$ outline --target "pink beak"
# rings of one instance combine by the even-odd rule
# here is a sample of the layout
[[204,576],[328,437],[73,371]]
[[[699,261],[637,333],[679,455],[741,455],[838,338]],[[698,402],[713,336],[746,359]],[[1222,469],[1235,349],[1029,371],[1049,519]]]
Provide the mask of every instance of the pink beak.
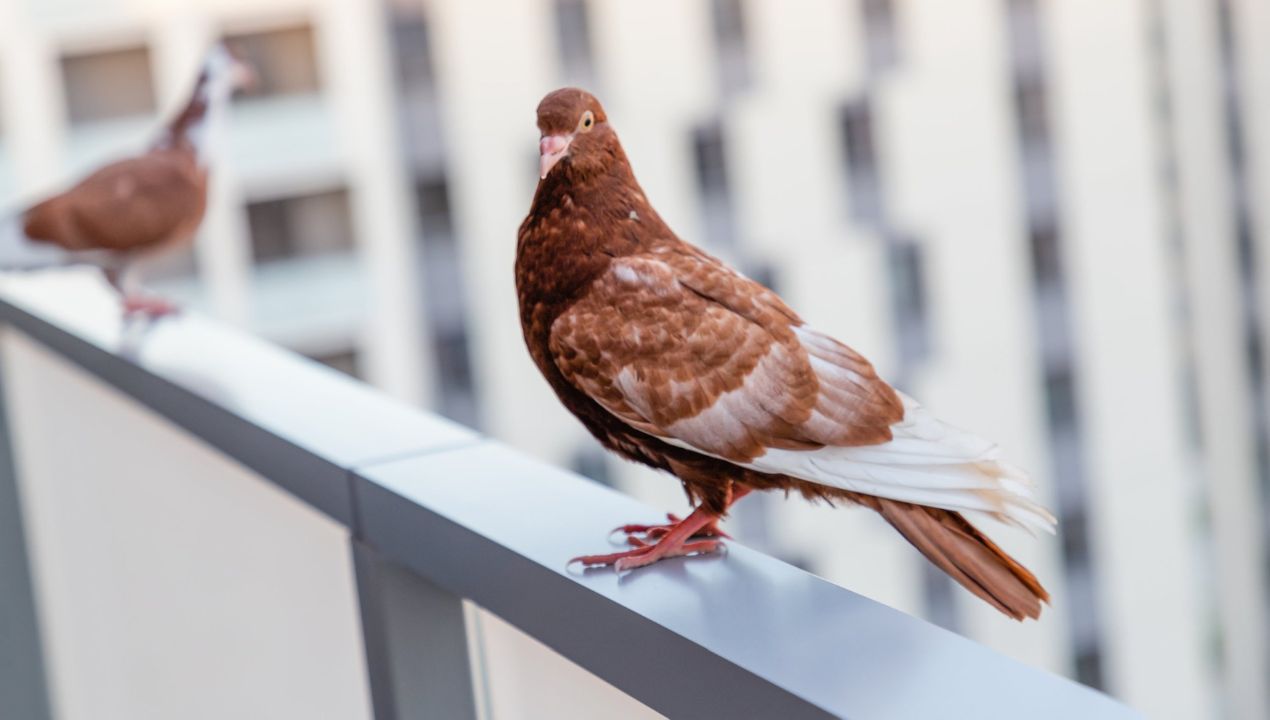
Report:
[[552,135],[540,138],[540,179],[544,179],[550,171],[567,153],[568,148],[572,140],[572,136]]

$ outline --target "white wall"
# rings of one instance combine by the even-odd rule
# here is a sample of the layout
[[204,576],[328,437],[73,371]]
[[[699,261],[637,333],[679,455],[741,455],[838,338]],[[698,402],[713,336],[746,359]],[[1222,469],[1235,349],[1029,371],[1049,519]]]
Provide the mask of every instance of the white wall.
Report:
[[20,493],[55,715],[64,720],[198,718],[371,717],[358,608],[346,530],[20,335],[7,331],[0,339]]

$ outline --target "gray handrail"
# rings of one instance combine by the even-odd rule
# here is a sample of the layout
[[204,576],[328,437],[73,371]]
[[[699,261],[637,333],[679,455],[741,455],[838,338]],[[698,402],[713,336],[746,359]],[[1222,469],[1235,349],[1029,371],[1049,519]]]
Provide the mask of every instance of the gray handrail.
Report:
[[857,718],[1137,718],[1135,712],[1088,688],[1028,666],[733,542],[722,557],[667,562],[620,578],[612,571],[569,571],[564,562],[622,522],[658,518],[658,512],[614,491],[534,460],[449,422],[403,406],[357,382],[239,332],[191,314],[163,322],[135,349],[121,336],[111,308],[83,308],[52,293],[0,292],[0,327],[15,328],[349,528],[353,541],[376,715],[395,718],[424,703],[451,708],[454,717],[472,714],[469,685],[444,699],[446,683],[425,681],[467,661],[461,638],[435,641],[460,660],[432,663],[422,645],[436,630],[393,628],[403,617],[382,596],[415,582],[413,601],[448,612],[453,627],[458,597],[484,607],[641,702],[671,717]]

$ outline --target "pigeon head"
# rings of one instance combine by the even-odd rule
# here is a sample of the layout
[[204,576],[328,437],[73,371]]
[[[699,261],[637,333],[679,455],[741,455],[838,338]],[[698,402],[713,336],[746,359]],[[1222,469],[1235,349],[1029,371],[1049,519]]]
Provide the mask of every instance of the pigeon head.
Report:
[[257,77],[253,68],[241,59],[222,42],[217,42],[208,51],[199,79],[201,83],[205,83],[210,95],[228,97],[234,90],[249,90],[256,86]]
[[249,65],[237,57],[222,43],[216,43],[209,49],[189,98],[184,107],[174,116],[156,142],[155,147],[163,148],[184,147],[196,151],[200,164],[206,165],[213,153],[211,146],[216,143],[217,127],[223,124],[230,98],[235,90],[251,88],[256,81],[255,71]]
[[584,178],[603,170],[622,156],[616,136],[607,122],[607,117],[599,101],[592,94],[577,88],[562,88],[547,94],[537,107],[537,123],[541,134],[540,145],[540,178],[545,179],[556,167],[576,178]]

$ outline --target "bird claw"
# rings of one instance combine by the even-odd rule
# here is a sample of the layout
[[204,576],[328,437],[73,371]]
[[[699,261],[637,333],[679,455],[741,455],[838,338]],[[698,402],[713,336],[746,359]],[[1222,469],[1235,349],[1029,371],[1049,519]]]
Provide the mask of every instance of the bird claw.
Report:
[[122,303],[123,314],[126,319],[140,316],[150,320],[156,320],[163,317],[179,314],[180,308],[176,305],[162,298],[139,295],[128,295],[123,298]]
[[700,540],[674,545],[650,544],[632,537],[633,543],[639,543],[633,550],[601,555],[587,555],[575,557],[569,560],[567,565],[578,563],[587,568],[594,567],[613,566],[616,572],[620,573],[649,565],[663,559],[684,556],[713,553],[724,547],[720,540]]
[[665,558],[711,553],[723,547],[722,538],[728,537],[718,526],[719,515],[698,507],[688,518],[682,520],[673,514],[666,515],[670,523],[663,525],[638,525],[634,524],[619,526],[610,533],[610,540],[617,531],[627,533],[627,543],[632,549],[607,554],[578,556],[569,560],[568,566],[579,563],[586,567],[613,566],[619,573],[654,563]]
[[[627,535],[627,544],[633,545],[642,540],[654,540],[664,537],[684,521],[674,513],[667,513],[668,523],[659,525],[629,524],[616,527],[609,533],[610,543],[613,536],[620,533]],[[732,539],[732,537],[720,528],[716,521],[712,521],[689,536],[698,539],[720,538]]]

